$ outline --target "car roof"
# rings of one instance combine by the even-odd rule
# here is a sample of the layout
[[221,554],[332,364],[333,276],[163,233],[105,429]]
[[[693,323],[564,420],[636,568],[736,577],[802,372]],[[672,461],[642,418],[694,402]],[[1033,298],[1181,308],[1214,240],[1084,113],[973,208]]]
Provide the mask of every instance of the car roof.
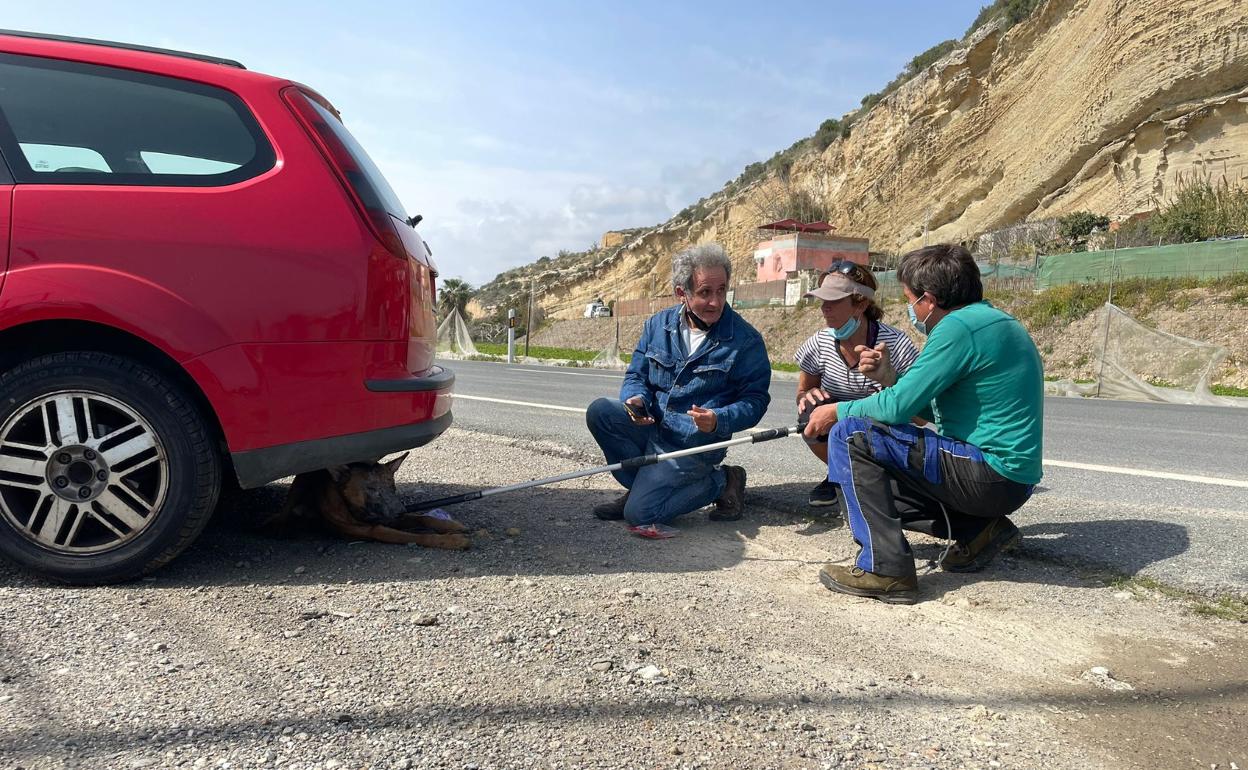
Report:
[[117,67],[223,85],[231,83],[267,81],[274,82],[290,82],[282,79],[247,70],[239,62],[229,59],[186,52],[125,43],[21,31],[0,30],[0,52],[41,57]]
[[183,51],[112,41],[24,31],[0,29],[0,34],[25,38],[101,46],[120,49],[140,51],[169,55],[244,69],[244,65],[234,60]]

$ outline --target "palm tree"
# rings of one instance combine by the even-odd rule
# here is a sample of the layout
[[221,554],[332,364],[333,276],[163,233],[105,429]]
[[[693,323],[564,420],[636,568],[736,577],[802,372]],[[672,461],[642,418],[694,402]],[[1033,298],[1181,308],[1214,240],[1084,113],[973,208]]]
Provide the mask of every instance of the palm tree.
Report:
[[468,315],[465,308],[467,303],[476,292],[471,285],[461,279],[449,278],[443,282],[439,293],[438,306],[443,317],[448,316],[452,310],[458,310],[463,317],[467,320]]

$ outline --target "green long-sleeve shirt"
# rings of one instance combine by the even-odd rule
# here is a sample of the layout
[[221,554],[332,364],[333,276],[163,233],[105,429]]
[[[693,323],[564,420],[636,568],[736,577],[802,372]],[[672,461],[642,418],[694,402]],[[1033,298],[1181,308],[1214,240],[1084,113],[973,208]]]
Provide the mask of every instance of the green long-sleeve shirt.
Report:
[[933,416],[941,434],[975,445],[983,452],[986,462],[1004,477],[1025,484],[1038,483],[1042,475],[1043,368],[1035,343],[1017,320],[985,301],[957,309],[937,322],[918,358],[895,385],[862,400],[840,403],[837,417],[857,416],[891,424],[907,423],[916,414]]

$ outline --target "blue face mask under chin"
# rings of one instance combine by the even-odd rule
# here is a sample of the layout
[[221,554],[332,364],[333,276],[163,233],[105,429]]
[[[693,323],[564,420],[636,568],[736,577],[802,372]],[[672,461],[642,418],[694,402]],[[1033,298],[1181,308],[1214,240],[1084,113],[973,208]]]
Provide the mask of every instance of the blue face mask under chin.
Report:
[[859,317],[855,316],[850,318],[847,322],[838,327],[827,327],[822,330],[825,334],[831,336],[837,340],[844,340],[849,338],[859,329],[860,323]]
[[912,324],[918,333],[925,336],[929,333],[926,321],[930,317],[931,313],[922,321],[918,320],[917,316],[914,310],[914,305],[923,298],[921,297],[914,302],[908,305],[907,310],[909,319]]

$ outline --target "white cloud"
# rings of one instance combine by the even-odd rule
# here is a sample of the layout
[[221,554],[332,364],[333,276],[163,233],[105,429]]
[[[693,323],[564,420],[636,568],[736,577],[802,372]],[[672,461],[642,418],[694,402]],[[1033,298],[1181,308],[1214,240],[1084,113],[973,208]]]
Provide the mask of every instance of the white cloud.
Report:
[[[453,209],[422,224],[420,229],[434,252],[434,258],[443,277],[460,277],[475,285],[487,282],[500,272],[543,256],[555,256],[561,250],[579,251],[590,247],[608,230],[661,222],[670,214],[662,196],[642,187],[614,185],[602,179],[566,187],[562,178],[552,178],[544,189],[535,189],[533,199],[464,197],[456,201]],[[532,186],[536,175],[524,173],[526,179]],[[493,176],[496,171],[486,171],[486,176]]]

